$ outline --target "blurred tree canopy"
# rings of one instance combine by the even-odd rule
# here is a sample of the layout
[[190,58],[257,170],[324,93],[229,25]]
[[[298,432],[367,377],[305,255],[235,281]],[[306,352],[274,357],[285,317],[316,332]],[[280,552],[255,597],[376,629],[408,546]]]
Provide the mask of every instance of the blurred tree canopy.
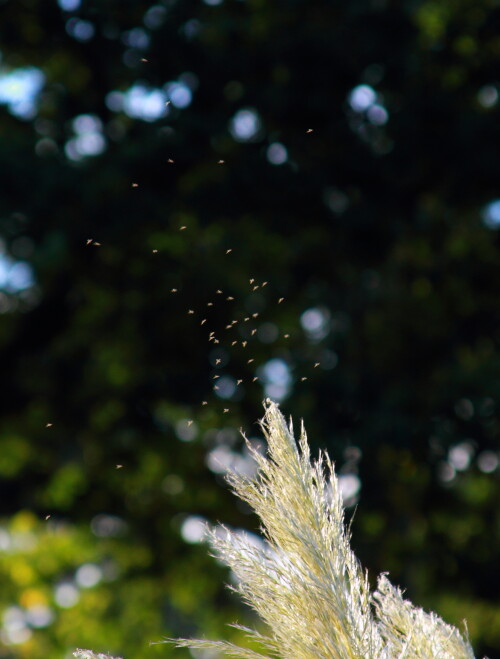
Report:
[[280,399],[285,412],[304,418],[314,446],[326,448],[337,462],[348,506],[358,505],[353,525],[353,547],[372,575],[386,570],[416,604],[433,609],[454,625],[466,618],[477,655],[500,656],[500,610],[497,583],[499,529],[500,263],[499,111],[500,7],[495,0],[274,0],[101,0],[1,0],[0,5],[0,348],[1,352],[0,449],[0,659],[66,657],[78,645],[133,658],[187,655],[186,651],[148,644],[165,636],[220,635],[224,620],[252,618],[221,586],[226,576],[200,543],[200,521],[207,520],[256,531],[256,521],[222,486],[226,468],[253,469],[237,428],[258,443],[262,397]]

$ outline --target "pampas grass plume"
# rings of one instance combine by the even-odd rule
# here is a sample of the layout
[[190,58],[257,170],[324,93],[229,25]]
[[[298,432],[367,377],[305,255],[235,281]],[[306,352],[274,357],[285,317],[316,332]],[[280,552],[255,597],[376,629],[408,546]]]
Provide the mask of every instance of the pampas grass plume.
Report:
[[[334,467],[328,455],[322,454],[312,463],[306,434],[302,425],[298,447],[294,438],[292,423],[288,425],[276,404],[268,400],[265,404],[265,416],[261,423],[268,445],[268,455],[264,456],[248,445],[259,468],[254,478],[233,473],[228,478],[236,495],[251,506],[260,518],[264,540],[261,547],[244,535],[219,526],[208,531],[209,540],[216,555],[231,568],[238,580],[234,589],[256,612],[268,629],[266,635],[237,625],[261,650],[256,652],[228,642],[202,639],[168,639],[179,647],[211,649],[239,659],[474,659],[474,654],[466,636],[434,614],[425,612],[404,599],[400,590],[392,585],[384,574],[379,577],[377,589],[371,593],[367,577],[350,547],[350,536],[344,521],[344,508]],[[113,659],[80,650],[80,659]]]

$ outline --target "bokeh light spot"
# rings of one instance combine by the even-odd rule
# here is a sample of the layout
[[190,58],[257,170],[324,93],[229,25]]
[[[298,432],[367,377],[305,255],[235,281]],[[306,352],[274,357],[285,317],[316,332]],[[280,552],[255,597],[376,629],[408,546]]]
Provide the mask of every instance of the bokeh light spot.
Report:
[[284,360],[277,358],[273,358],[260,367],[258,371],[259,377],[264,383],[265,395],[278,402],[283,400],[288,396],[292,382],[292,378],[288,364]]
[[80,566],[76,572],[75,579],[78,585],[83,588],[90,588],[98,584],[101,580],[103,575],[101,568],[97,565],[91,563],[87,563]]
[[9,293],[17,293],[29,289],[35,285],[33,270],[29,263],[22,261],[14,261],[10,256],[3,254],[0,249],[0,288]]
[[78,41],[83,42],[89,41],[95,35],[95,26],[89,21],[73,17],[66,22],[66,32],[72,37]]
[[177,436],[181,441],[185,442],[189,442],[193,441],[196,437],[198,433],[198,428],[196,423],[192,421],[187,419],[183,419],[176,424],[175,428],[175,432]]
[[[148,88],[141,84],[136,84],[127,91],[122,94],[122,109],[128,116],[150,122],[160,119],[168,114],[168,108],[166,104],[168,97],[166,91],[156,88]],[[118,96],[112,96],[115,106],[118,104]]]
[[68,582],[64,582],[56,586],[54,593],[54,598],[57,604],[62,608],[70,608],[76,605],[80,598],[80,593],[76,586],[72,583]]
[[351,506],[355,504],[357,499],[356,499],[361,487],[361,482],[358,476],[354,474],[339,474],[338,479],[340,492],[345,506]]
[[136,27],[122,34],[122,40],[124,44],[132,48],[135,48],[139,50],[143,50],[149,47],[150,42],[150,38],[146,30],[140,27]]
[[317,307],[315,308],[310,308],[303,312],[300,318],[300,322],[308,338],[315,341],[321,340],[328,335],[331,327],[330,314],[326,309]]
[[81,0],[58,0],[59,7],[64,11],[70,12],[79,9],[79,8],[81,4]]
[[33,272],[31,266],[25,262],[16,262],[10,267],[5,285],[6,290],[13,292],[21,291],[32,287],[34,284]]
[[369,109],[373,105],[375,104],[377,96],[373,88],[367,85],[357,85],[350,93],[348,97],[348,101],[352,109],[357,112],[363,112]]
[[492,451],[486,450],[481,452],[478,456],[477,460],[478,468],[484,473],[492,473],[498,468],[499,464],[499,455]]
[[282,143],[276,142],[269,145],[267,149],[266,155],[269,162],[274,165],[282,165],[287,161],[288,157],[288,153],[286,148]]
[[234,454],[228,446],[220,445],[209,451],[206,457],[206,463],[209,469],[214,473],[220,474],[225,473],[230,469],[234,459]]
[[189,106],[192,101],[192,92],[189,86],[183,81],[168,82],[165,87],[168,97],[172,104],[179,109],[183,109]]
[[182,30],[187,40],[190,41],[196,37],[201,31],[202,27],[202,23],[198,20],[193,18],[187,21],[183,26]]
[[192,544],[196,544],[202,542],[206,534],[206,526],[207,520],[201,516],[189,515],[183,522],[181,528],[181,535],[185,542]]
[[477,95],[478,102],[485,108],[489,108],[493,107],[497,104],[499,96],[498,90],[495,86],[491,85],[486,85],[481,87]]
[[73,119],[72,126],[75,136],[65,144],[65,152],[68,158],[72,160],[77,161],[87,156],[94,156],[98,155],[104,151],[106,147],[106,140],[102,132],[103,128],[101,120],[96,115],[79,115]]
[[323,200],[325,204],[334,214],[339,215],[346,211],[349,206],[349,199],[347,195],[339,190],[335,188],[328,187],[324,190],[323,195]]
[[232,398],[236,391],[237,386],[236,381],[233,377],[225,375],[216,381],[218,389],[214,390],[217,396],[222,399],[228,399]]
[[31,119],[36,114],[37,100],[39,94],[45,82],[45,76],[39,69],[32,67],[17,69],[5,74],[0,74],[0,104],[6,105],[10,113],[19,118],[27,120]]
[[468,469],[473,455],[473,446],[468,442],[462,442],[450,448],[448,454],[448,461],[456,471],[464,471]]
[[245,142],[255,140],[261,129],[261,121],[257,112],[257,111],[251,108],[247,108],[238,111],[231,119],[229,129],[231,134],[236,141]]
[[26,614],[26,619],[30,626],[34,628],[44,628],[50,625],[53,621],[55,616],[52,610],[47,606],[42,604],[39,604],[28,607]]
[[165,7],[158,5],[154,5],[148,9],[144,17],[143,21],[146,27],[150,29],[156,29],[160,27],[165,20],[167,12]]
[[27,626],[27,620],[24,612],[20,607],[14,606],[7,607],[3,613],[2,620],[3,624],[1,634],[2,641],[9,645],[11,644],[15,645],[24,643],[30,638],[32,634],[31,630]]
[[446,461],[442,461],[439,465],[438,472],[438,476],[440,480],[443,484],[449,484],[455,479],[456,475],[456,471],[453,465]]
[[488,228],[492,229],[496,229],[500,228],[500,199],[496,199],[491,202],[484,207],[482,213],[482,218],[483,222]]
[[378,104],[373,104],[367,111],[367,117],[370,122],[374,125],[379,126],[385,125],[389,119],[389,115],[387,111],[383,106]]

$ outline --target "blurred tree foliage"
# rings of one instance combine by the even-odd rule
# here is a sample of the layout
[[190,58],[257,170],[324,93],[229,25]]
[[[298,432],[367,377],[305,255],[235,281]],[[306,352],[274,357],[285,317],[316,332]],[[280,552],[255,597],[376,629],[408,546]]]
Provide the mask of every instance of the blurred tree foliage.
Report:
[[283,408],[305,418],[313,444],[329,449],[358,507],[353,527],[353,549],[373,574],[388,570],[416,604],[431,608],[455,625],[465,617],[478,655],[500,656],[500,610],[493,573],[498,567],[498,444],[500,377],[500,192],[498,183],[500,8],[495,0],[335,0],[159,0],[157,4],[135,0],[1,0],[0,5],[0,240],[0,331],[2,390],[0,401],[0,607],[3,611],[0,645],[1,659],[64,657],[77,645],[131,657],[186,656],[185,651],[147,644],[169,635],[221,635],[223,620],[249,617],[221,586],[225,575],[196,540],[197,517],[255,530],[255,520],[221,487],[224,464],[249,469],[246,452],[234,429],[242,426],[250,437],[259,437],[260,400],[269,392],[283,398]]

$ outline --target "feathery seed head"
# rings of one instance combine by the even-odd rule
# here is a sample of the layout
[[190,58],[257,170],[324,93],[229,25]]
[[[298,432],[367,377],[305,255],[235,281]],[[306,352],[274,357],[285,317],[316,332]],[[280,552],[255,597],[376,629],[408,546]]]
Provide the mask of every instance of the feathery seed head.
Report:
[[427,614],[402,598],[401,593],[382,575],[376,592],[371,595],[367,578],[350,547],[349,536],[344,523],[344,510],[337,478],[331,461],[325,453],[312,463],[305,430],[302,425],[298,447],[294,438],[292,423],[288,425],[276,404],[267,399],[265,403],[265,416],[261,424],[268,443],[268,455],[264,456],[247,443],[259,469],[255,478],[231,472],[228,479],[237,496],[249,504],[261,518],[264,543],[253,543],[246,535],[217,526],[209,532],[209,540],[216,554],[232,569],[238,580],[235,589],[268,626],[268,636],[246,628],[245,633],[262,647],[262,654],[224,641],[191,640],[181,639],[175,641],[179,647],[210,648],[240,659],[399,659],[439,657],[443,659],[473,659],[474,655],[469,644],[454,627],[447,625],[433,613]]

